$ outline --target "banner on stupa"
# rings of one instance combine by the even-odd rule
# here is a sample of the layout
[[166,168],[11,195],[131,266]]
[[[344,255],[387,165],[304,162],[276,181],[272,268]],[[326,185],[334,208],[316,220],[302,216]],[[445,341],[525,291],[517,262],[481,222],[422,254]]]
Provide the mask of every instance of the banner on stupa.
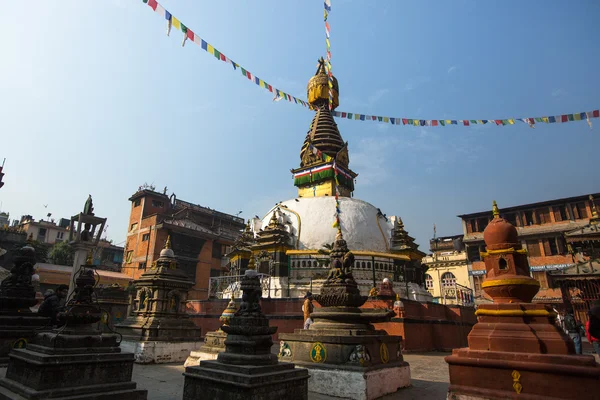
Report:
[[[592,127],[591,119],[600,117],[600,109],[590,111],[537,117],[527,117],[496,119],[420,119],[401,117],[380,116],[349,112],[333,111],[334,117],[351,120],[380,122],[395,125],[424,127],[461,126],[485,125],[490,124],[498,126],[515,125],[517,121],[526,124],[533,128],[540,123],[563,123],[577,121],[587,121],[588,125]],[[189,40],[214,57],[218,60],[230,65],[244,77],[258,86],[272,93],[274,101],[286,100],[312,110],[315,108],[307,102],[278,89],[252,73],[248,69],[241,66],[203,39],[195,32],[168,11],[155,0],[141,0],[167,22],[167,36],[171,33],[172,27],[182,32],[182,46]],[[332,83],[330,44],[329,38],[330,28],[327,18],[328,13],[331,9],[331,0],[325,0],[324,16],[326,25],[327,61],[328,74],[330,79],[329,84],[331,88]]]

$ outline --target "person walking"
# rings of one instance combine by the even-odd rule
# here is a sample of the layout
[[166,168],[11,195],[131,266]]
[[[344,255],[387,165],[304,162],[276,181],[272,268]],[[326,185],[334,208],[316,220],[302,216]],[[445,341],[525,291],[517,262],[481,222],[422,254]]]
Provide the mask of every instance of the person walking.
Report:
[[44,300],[40,306],[38,310],[38,314],[42,316],[49,317],[53,326],[57,325],[57,315],[61,308],[63,307],[62,300],[66,298],[68,293],[69,287],[66,285],[59,285],[57,288],[55,293],[50,293],[46,295]]
[[313,312],[314,308],[313,304],[312,303],[313,297],[311,292],[309,290],[304,297],[304,303],[302,307],[303,314],[304,318],[304,329],[308,329],[310,325],[311,323],[312,325],[312,320],[309,315]]
[[573,309],[572,307],[568,307],[564,319],[565,330],[569,336],[573,341],[575,346],[575,350],[576,354],[582,354],[582,345],[581,338],[577,322],[575,319]]

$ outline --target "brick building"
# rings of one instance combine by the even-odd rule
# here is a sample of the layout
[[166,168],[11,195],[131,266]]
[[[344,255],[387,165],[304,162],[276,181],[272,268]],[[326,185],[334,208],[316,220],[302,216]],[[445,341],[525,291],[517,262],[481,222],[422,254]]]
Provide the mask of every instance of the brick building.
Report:
[[174,194],[170,196],[147,188],[142,188],[130,197],[131,207],[122,271],[136,280],[158,257],[168,236],[170,235],[173,250],[179,262],[179,268],[183,269],[195,283],[189,294],[190,300],[207,298],[209,280],[210,276],[219,276],[226,271],[227,260],[224,256],[245,226],[244,219],[177,199]]
[[[590,201],[590,194],[572,197],[515,206],[500,209],[502,217],[517,227],[518,234],[522,242],[523,248],[527,250],[530,268],[532,276],[540,282],[541,288],[533,301],[550,304],[562,304],[562,297],[559,289],[550,289],[547,272],[566,269],[573,266],[578,255],[577,250],[568,246],[564,236],[570,232],[589,225],[592,209],[593,197]],[[463,242],[466,246],[466,250],[475,298],[482,303],[486,301],[484,294],[481,290],[481,284],[485,276],[485,267],[480,255],[485,249],[483,238],[483,231],[493,217],[491,210],[482,212],[459,215],[462,220],[464,237]],[[600,194],[593,194],[597,199]]]

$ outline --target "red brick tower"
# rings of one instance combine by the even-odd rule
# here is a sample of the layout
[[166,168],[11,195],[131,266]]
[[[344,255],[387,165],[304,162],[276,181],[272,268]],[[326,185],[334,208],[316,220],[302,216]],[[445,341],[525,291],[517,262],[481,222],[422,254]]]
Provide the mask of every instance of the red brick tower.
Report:
[[480,305],[476,313],[479,318],[468,337],[469,348],[456,349],[446,359],[449,365],[450,378],[449,399],[553,399],[588,398],[600,388],[600,367],[591,356],[575,356],[573,342],[555,323],[556,315],[548,305],[530,303],[540,286],[538,281],[530,277],[526,251],[521,247],[515,227],[499,216],[498,208],[495,201],[493,207],[494,218],[483,232],[487,251],[483,253],[487,275],[482,287],[493,300],[495,304]]

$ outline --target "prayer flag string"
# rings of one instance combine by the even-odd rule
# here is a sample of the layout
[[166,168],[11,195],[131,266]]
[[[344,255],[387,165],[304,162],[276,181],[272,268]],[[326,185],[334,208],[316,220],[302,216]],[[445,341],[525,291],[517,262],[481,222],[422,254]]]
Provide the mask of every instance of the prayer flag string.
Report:
[[[468,126],[490,124],[498,126],[515,125],[516,121],[528,124],[533,129],[537,123],[562,123],[585,120],[591,129],[592,127],[591,118],[600,118],[600,110],[596,109],[591,111],[557,115],[525,118],[452,120],[444,119],[436,119],[430,120],[399,117],[380,116],[340,111],[331,111],[334,117],[351,120],[362,121],[372,121],[397,125],[441,127],[440,126]],[[232,66],[235,71],[239,70],[243,76],[260,87],[274,94],[273,101],[286,100],[312,110],[314,107],[307,102],[274,87],[255,75],[226,56],[199,36],[174,16],[155,0],[142,0],[155,12],[167,21],[167,35],[170,35],[172,27],[183,32],[182,45],[184,47],[187,40],[192,41],[202,49],[221,61]],[[329,95],[329,108],[332,109],[333,98],[332,94],[333,84],[333,75],[331,69],[330,34],[330,26],[328,20],[328,16],[331,9],[331,0],[324,0],[324,16],[327,50],[326,71],[328,75]]]

